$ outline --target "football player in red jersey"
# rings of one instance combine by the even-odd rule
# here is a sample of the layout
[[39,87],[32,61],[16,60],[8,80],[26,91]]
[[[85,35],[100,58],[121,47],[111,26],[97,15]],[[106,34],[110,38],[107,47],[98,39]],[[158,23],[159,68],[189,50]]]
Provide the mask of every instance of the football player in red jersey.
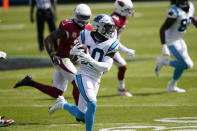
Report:
[[[134,8],[131,0],[116,0],[114,4],[114,11],[111,15],[111,16],[115,23],[117,28],[118,38],[119,40],[120,38],[120,34],[121,32],[126,26],[127,21],[129,16],[133,16],[134,12]],[[127,68],[125,59],[123,58],[122,57],[119,52],[117,52],[114,57],[114,63],[118,68],[118,94],[122,96],[126,96],[131,97],[132,95],[132,94],[128,92],[125,88],[125,73]],[[135,50],[129,49],[122,44],[120,42],[119,51],[120,51],[124,53],[130,57],[134,57],[135,55]]]
[[[31,86],[55,98],[56,98],[61,95],[66,91],[68,81],[72,82],[73,88],[73,96],[75,100],[76,106],[78,103],[79,92],[74,80],[75,78],[76,71],[77,71],[73,63],[70,61],[69,56],[70,49],[73,47],[75,39],[79,36],[81,30],[87,29],[88,30],[93,30],[93,27],[89,23],[91,15],[91,11],[88,5],[84,4],[78,4],[74,10],[74,18],[72,19],[66,19],[61,21],[58,29],[49,34],[45,40],[45,44],[47,51],[56,70],[55,73],[53,80],[53,86],[49,86],[44,84],[39,83],[33,80],[31,76],[28,75],[23,79],[17,83],[14,87],[15,88],[22,86]],[[52,48],[54,43],[58,38],[59,40],[59,46],[57,52],[52,52]]]

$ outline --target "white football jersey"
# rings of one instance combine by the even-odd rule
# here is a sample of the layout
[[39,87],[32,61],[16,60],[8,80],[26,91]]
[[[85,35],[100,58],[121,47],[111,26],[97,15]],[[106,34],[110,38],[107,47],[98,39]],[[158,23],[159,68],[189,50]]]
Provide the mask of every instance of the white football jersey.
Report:
[[[95,42],[91,35],[91,31],[86,30],[82,30],[84,31],[81,31],[80,36],[78,38],[79,42],[83,43],[84,44],[89,48],[89,52],[92,58],[97,61],[100,62],[102,62],[103,61],[105,56],[110,53],[115,52],[117,52],[119,45],[119,41],[117,39],[117,35],[114,35],[114,37],[107,40],[103,42],[99,43],[95,43]],[[102,77],[103,72],[101,72],[96,69],[91,65],[88,63],[81,63],[79,69],[78,68],[77,74],[81,74],[88,75],[88,76],[93,78],[97,81],[100,81],[101,75]]]
[[175,23],[168,29],[167,29],[165,33],[166,39],[166,41],[168,44],[173,42],[179,39],[182,39],[184,33],[185,33],[188,26],[191,22],[191,18],[193,17],[195,13],[195,9],[193,4],[190,1],[189,4],[189,11],[187,13],[180,8],[174,5],[169,8],[167,13],[167,17],[170,18],[175,18],[177,19]]

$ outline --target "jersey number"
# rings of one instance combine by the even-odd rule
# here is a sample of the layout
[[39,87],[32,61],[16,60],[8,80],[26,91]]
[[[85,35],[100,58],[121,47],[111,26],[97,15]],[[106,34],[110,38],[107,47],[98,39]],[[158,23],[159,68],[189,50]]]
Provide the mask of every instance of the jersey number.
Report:
[[[97,54],[99,55],[98,60],[100,63],[102,60],[104,55],[104,51],[103,50],[98,48],[94,48],[92,52],[91,56],[93,59],[97,59],[95,58]],[[90,46],[88,46],[88,47],[90,51]]]
[[191,17],[190,19],[183,19],[181,20],[181,24],[178,30],[179,32],[183,32],[187,29],[188,25],[191,21]]

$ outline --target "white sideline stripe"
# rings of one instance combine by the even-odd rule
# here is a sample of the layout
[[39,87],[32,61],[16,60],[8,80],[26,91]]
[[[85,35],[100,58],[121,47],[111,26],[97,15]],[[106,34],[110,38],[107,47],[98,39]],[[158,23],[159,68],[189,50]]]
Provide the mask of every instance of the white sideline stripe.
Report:
[[22,29],[26,26],[23,24],[11,24],[9,25],[0,25],[0,30],[17,30]]
[[[121,105],[114,105],[110,104],[112,105],[96,105],[99,107],[183,107],[181,106],[188,107],[196,107],[197,105],[197,104],[182,104],[178,105],[172,104],[137,104]],[[38,104],[32,105],[27,105],[20,104],[16,105],[1,105],[1,107],[33,107],[37,108],[44,107],[49,107],[52,105],[36,105]]]

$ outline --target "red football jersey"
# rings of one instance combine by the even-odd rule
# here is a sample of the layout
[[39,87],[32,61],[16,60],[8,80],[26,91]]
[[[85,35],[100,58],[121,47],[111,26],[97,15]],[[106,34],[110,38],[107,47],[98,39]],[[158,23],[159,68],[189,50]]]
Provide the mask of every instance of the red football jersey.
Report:
[[[67,35],[64,37],[60,39],[58,49],[56,55],[60,56],[61,57],[69,57],[69,53],[71,49],[73,46],[74,41],[80,34],[81,29],[79,29],[79,27],[74,23],[73,19],[64,19],[66,20],[62,20],[59,25],[59,28],[65,31]],[[89,24],[87,25],[86,25],[85,29],[88,30],[93,30],[93,26]]]
[[117,14],[118,13],[113,12],[111,15],[111,16],[115,23],[117,27],[117,31],[118,35],[119,36],[122,30],[126,27],[126,22],[127,24],[128,17],[124,17]]

